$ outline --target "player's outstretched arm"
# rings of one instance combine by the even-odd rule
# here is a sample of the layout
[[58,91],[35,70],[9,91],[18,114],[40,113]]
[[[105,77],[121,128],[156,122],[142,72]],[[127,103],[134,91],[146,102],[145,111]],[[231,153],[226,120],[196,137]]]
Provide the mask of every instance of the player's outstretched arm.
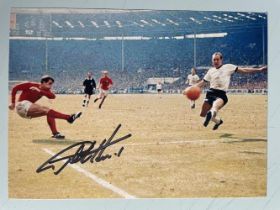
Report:
[[204,80],[200,80],[199,82],[194,85],[195,86],[199,87],[200,88],[204,87],[205,86],[207,82]]
[[40,92],[45,96],[50,99],[55,99],[56,96],[55,95],[52,91],[48,90],[42,90],[41,88]]
[[45,96],[50,99],[55,99],[55,94],[49,90],[40,89],[40,88],[32,86],[33,87],[31,87],[28,89],[33,90],[39,92],[44,96]]
[[267,66],[262,66],[264,67],[256,68],[251,68],[247,67],[249,68],[246,67],[242,68],[243,67],[238,67],[237,72],[240,73],[255,73],[260,72],[267,71]]

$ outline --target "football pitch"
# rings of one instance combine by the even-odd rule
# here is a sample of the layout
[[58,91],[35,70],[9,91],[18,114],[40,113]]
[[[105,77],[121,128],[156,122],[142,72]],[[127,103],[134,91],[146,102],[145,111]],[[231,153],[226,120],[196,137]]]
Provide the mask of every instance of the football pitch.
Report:
[[[58,198],[151,198],[224,197],[266,196],[267,144],[267,95],[228,95],[229,102],[218,115],[225,121],[216,132],[212,130],[213,123],[209,124],[207,128],[203,127],[203,119],[199,115],[204,95],[197,101],[195,109],[190,109],[189,102],[183,95],[172,94],[139,94],[131,95],[109,95],[103,105],[102,109],[98,109],[98,101],[95,105],[92,98],[88,107],[82,108],[83,95],[57,95],[56,99],[52,101],[43,98],[37,102],[61,112],[70,114],[79,111],[83,112],[82,116],[73,125],[61,120],[56,120],[59,131],[66,136],[66,140],[55,140],[50,138],[51,134],[45,117],[33,119],[24,119],[18,116],[15,111],[9,111],[9,198],[32,198],[36,199],[45,198],[53,199]],[[124,147],[119,157],[115,154],[109,159],[99,162],[92,162],[69,164],[59,175],[54,175],[52,169],[36,174],[36,169],[49,158],[63,149],[75,143],[87,140],[91,141],[96,140],[98,146],[105,138],[109,138],[119,124],[122,125],[115,138],[131,133],[133,136],[107,148],[104,154],[114,154]],[[57,170],[62,163],[55,163]]]

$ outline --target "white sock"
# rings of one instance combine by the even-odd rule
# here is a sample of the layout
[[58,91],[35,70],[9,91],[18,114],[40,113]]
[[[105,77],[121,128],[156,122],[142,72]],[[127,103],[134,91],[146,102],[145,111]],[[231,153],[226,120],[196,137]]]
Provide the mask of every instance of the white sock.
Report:
[[215,110],[211,109],[212,116],[211,121],[212,121],[217,124],[220,123],[220,119],[217,117],[217,113],[219,113]]
[[220,124],[220,119],[216,117],[211,119],[214,123],[218,124],[219,122]]

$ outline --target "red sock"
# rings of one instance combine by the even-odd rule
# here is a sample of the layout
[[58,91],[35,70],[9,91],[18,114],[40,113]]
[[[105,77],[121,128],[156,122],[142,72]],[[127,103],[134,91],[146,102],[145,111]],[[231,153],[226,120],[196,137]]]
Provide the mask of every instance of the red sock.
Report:
[[50,109],[48,113],[47,114],[48,117],[56,118],[61,119],[68,120],[70,117],[70,115],[63,114],[55,111],[51,109]]
[[53,134],[59,133],[58,132],[56,128],[55,118],[48,116],[47,117],[47,121],[50,128]]

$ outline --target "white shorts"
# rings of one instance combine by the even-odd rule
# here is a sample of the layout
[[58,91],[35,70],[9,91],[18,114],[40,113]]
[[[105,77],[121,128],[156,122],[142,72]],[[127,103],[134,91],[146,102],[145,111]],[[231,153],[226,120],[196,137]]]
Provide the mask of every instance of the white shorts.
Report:
[[22,101],[17,103],[16,106],[16,110],[19,116],[22,116],[20,117],[29,119],[32,117],[28,117],[27,114],[29,109],[32,104],[32,102],[25,100]]
[[102,96],[107,96],[108,94],[108,90],[100,89],[100,91],[99,95]]

